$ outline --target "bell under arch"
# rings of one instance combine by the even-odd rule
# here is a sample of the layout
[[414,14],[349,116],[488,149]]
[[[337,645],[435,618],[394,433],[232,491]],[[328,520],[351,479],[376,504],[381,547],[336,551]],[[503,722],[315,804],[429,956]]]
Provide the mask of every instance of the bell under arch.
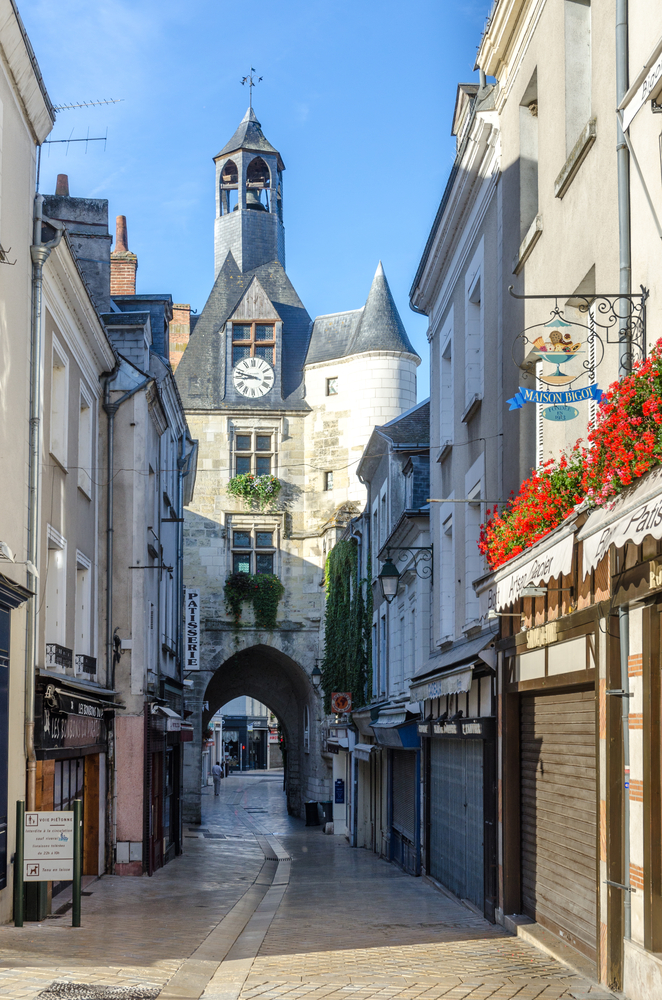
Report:
[[232,159],[228,159],[222,166],[220,170],[219,194],[220,200],[220,215],[224,216],[235,210],[238,204],[239,176],[238,168],[236,162]]
[[270,193],[271,179],[269,167],[261,156],[256,156],[249,162],[246,172],[246,206],[247,210],[270,211]]

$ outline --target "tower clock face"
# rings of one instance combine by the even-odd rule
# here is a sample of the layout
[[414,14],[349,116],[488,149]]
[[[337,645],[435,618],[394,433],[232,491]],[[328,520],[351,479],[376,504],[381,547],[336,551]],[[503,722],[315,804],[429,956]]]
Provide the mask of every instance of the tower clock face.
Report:
[[273,387],[275,377],[273,368],[265,359],[254,357],[248,357],[239,361],[233,370],[233,382],[237,391],[248,398],[256,398],[266,395]]

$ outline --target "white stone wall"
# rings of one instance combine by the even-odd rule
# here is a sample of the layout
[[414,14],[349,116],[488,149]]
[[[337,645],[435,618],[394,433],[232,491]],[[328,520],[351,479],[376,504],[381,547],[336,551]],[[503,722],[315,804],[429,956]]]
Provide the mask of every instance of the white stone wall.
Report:
[[[416,404],[416,368],[421,361],[415,356],[398,354],[394,352],[370,352],[305,367],[306,399],[313,409],[307,421],[306,436],[306,493],[310,517],[322,516],[322,511],[330,502],[333,508],[348,500],[364,505],[366,490],[356,477],[356,469],[374,426],[389,422]],[[325,471],[334,471],[334,491],[325,491]],[[337,395],[326,395],[328,378],[337,378]]]

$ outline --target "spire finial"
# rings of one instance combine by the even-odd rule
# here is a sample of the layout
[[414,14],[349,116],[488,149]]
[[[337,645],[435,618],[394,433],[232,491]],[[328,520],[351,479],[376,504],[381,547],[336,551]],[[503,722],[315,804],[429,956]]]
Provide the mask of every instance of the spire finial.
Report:
[[252,109],[252,89],[264,78],[260,76],[256,81],[254,75],[256,72],[255,68],[251,66],[249,74],[243,77],[241,81],[242,85],[249,84],[249,108]]

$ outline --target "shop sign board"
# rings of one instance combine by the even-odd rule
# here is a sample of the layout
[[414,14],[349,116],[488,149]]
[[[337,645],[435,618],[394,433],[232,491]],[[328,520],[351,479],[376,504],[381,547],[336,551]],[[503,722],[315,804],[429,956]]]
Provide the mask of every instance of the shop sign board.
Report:
[[185,671],[200,670],[199,644],[200,622],[200,593],[199,589],[187,588],[186,592],[185,613],[186,617],[185,624]]
[[98,702],[61,691],[55,693],[50,685],[43,697],[42,709],[37,718],[37,741],[41,749],[77,748],[102,745],[106,742],[106,727],[103,713],[108,710]]
[[352,694],[348,692],[333,692],[331,695],[331,712],[335,714],[343,714],[351,711],[352,707]]
[[58,880],[72,880],[74,876],[74,813],[66,811],[53,811],[51,812],[26,812],[24,827],[24,861],[23,880],[28,882]]

